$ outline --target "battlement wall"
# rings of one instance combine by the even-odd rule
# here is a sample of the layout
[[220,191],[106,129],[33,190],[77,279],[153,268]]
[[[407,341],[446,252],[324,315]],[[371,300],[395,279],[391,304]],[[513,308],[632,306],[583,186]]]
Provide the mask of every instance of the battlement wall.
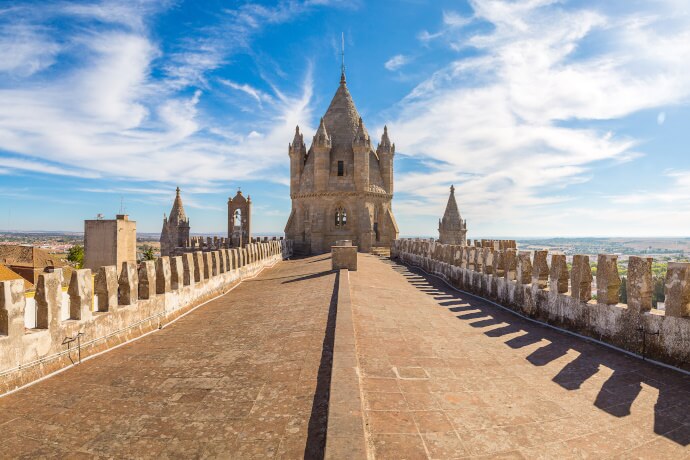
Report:
[[74,270],[66,293],[61,287],[63,272],[59,269],[39,275],[34,296],[25,292],[22,280],[0,281],[0,394],[40,378],[88,356],[105,350],[159,328],[204,302],[226,292],[242,280],[252,276],[284,259],[292,256],[292,240],[274,240],[260,243],[251,243],[242,248],[224,249],[205,252],[198,251],[141,263],[123,262],[119,279],[116,265],[100,267],[94,274],[90,269]]
[[[191,236],[185,243],[184,247],[175,248],[175,252],[180,254],[188,252],[201,251],[208,251],[233,248],[233,244],[231,239],[226,237],[211,236]],[[248,243],[265,243],[271,241],[283,241],[284,237],[262,237],[252,237]]]
[[530,318],[581,334],[663,363],[690,370],[690,263],[669,263],[665,284],[666,310],[652,309],[652,258],[634,256],[629,259],[627,283],[627,304],[619,304],[619,290],[621,282],[617,267],[617,256],[604,254],[597,256],[596,301],[592,297],[592,273],[588,255],[574,255],[570,270],[564,253],[543,251],[518,251],[509,243],[479,244],[475,246],[443,245],[432,240],[398,239],[391,246],[391,257],[421,268],[442,278],[454,287],[492,301]]

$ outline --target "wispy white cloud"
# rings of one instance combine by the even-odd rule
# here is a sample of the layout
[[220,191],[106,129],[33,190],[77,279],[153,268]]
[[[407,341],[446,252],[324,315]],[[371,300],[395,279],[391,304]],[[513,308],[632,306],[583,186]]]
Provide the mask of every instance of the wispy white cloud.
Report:
[[400,54],[394,56],[384,63],[384,67],[388,70],[395,71],[399,69],[408,63],[410,59],[407,56]]
[[[574,208],[568,186],[589,181],[593,170],[604,162],[628,161],[641,153],[638,140],[607,131],[572,126],[571,120],[606,120],[620,118],[642,110],[685,102],[690,95],[690,40],[687,16],[669,22],[668,15],[632,10],[616,14],[596,9],[567,7],[555,0],[506,1],[498,0],[473,0],[474,22],[492,25],[490,31],[468,32],[464,18],[444,15],[442,34],[437,37],[453,49],[460,42],[477,50],[472,56],[456,60],[417,86],[394,110],[398,114],[388,126],[401,152],[438,161],[430,174],[403,174],[395,185],[404,195],[397,207],[416,214],[441,215],[449,184],[455,182],[463,212],[472,216],[475,225],[485,228],[500,219],[503,229],[526,219],[537,226],[549,213]],[[607,46],[581,53],[579,47],[593,35]]]
[[[322,5],[352,7],[351,2],[282,2],[273,7],[247,3],[234,10],[225,10],[221,23],[198,34],[176,51],[166,54],[148,32],[149,16],[161,8],[160,4],[145,1],[125,3],[105,1],[91,4],[63,3],[49,8],[40,16],[32,9],[22,8],[22,34],[16,34],[4,41],[0,35],[0,54],[18,56],[0,64],[0,75],[4,71],[32,77],[27,79],[0,82],[0,150],[25,157],[24,163],[0,164],[5,169],[40,170],[54,174],[93,176],[98,175],[128,179],[198,184],[247,179],[260,171],[283,166],[285,145],[295,125],[311,119],[312,80],[309,64],[302,87],[286,90],[277,88],[267,81],[270,91],[261,91],[248,83],[223,80],[224,86],[240,91],[261,104],[262,108],[245,127],[230,116],[226,119],[211,117],[199,110],[200,102],[214,90],[206,79],[206,73],[221,65],[228,54],[249,45],[251,38],[266,25],[290,20],[299,14]],[[58,43],[55,34],[39,33],[52,17],[72,17],[93,25],[66,30]],[[41,78],[41,71],[54,64],[59,52],[72,62],[48,79]],[[0,24],[15,24],[11,16],[0,14]],[[168,69],[163,78],[153,73]]]
[[46,30],[42,27],[19,23],[15,24],[7,24],[0,29],[0,51],[2,55],[0,62],[0,74],[4,73],[18,77],[28,77],[50,66],[55,62],[60,46],[49,38]]

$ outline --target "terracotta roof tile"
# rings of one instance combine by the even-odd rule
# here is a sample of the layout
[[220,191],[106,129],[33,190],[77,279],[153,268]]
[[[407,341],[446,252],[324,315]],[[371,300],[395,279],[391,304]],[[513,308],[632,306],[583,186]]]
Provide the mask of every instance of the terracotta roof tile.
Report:
[[24,283],[25,290],[33,289],[34,287],[32,283],[23,278],[18,274],[3,264],[0,263],[0,281],[5,281],[17,279],[23,279]]

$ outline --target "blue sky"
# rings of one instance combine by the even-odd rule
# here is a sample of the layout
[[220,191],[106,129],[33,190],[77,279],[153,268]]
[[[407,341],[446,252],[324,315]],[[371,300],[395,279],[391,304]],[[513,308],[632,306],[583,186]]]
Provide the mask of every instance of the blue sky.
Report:
[[141,232],[159,232],[163,213],[168,212],[179,184],[193,233],[226,231],[226,201],[239,187],[253,198],[254,232],[282,232],[290,209],[287,147],[298,124],[309,140],[339,83],[341,31],[345,33],[348,86],[373,138],[379,138],[385,123],[397,147],[394,209],[402,235],[433,235],[453,183],[461,212],[468,222],[470,236],[690,236],[690,7],[685,0],[560,1],[556,0],[385,1],[331,0],[297,0],[278,2],[190,1],[0,2],[0,229],[82,231],[84,219],[118,213],[122,201]]

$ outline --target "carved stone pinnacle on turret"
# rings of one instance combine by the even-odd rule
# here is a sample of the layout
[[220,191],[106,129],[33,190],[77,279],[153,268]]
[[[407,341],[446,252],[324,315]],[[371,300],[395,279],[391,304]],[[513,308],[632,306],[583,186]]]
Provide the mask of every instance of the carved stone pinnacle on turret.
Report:
[[324,119],[321,118],[319,127],[313,139],[313,147],[330,148],[331,146],[331,139],[328,134],[324,123]]

